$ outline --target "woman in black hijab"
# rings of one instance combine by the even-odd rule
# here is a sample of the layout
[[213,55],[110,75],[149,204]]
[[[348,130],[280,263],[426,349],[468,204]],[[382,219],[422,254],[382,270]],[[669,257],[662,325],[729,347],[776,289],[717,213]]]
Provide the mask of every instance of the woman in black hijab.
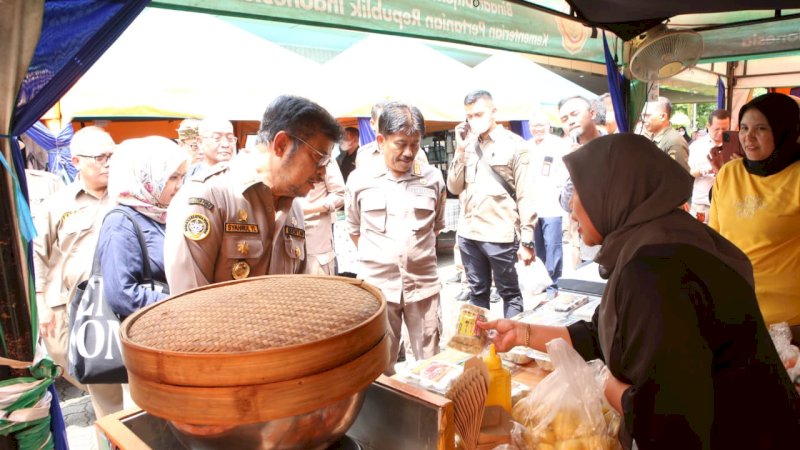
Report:
[[565,328],[537,326],[502,320],[481,325],[499,331],[496,341],[499,352],[524,343],[526,334],[531,347],[541,350],[554,337],[564,337],[587,360],[601,358],[612,373],[604,387],[606,398],[624,417],[619,439],[625,448],[631,448],[634,439],[640,449],[766,449],[794,448],[800,440],[800,401],[770,339],[755,300],[751,267],[746,256],[727,240],[679,208],[692,194],[692,178],[675,162],[645,138],[628,133],[599,138],[563,158],[574,184],[573,216],[579,223],[584,243],[604,245],[596,259],[610,279],[592,322],[580,322]]
[[786,322],[793,326],[800,326],[800,222],[800,145],[797,140],[800,135],[800,108],[794,98],[781,94],[774,93],[756,97],[740,109],[739,138],[744,154],[742,159],[729,162],[722,167],[715,180],[708,224],[740,248],[749,258],[753,266],[756,294],[762,313],[767,324]]

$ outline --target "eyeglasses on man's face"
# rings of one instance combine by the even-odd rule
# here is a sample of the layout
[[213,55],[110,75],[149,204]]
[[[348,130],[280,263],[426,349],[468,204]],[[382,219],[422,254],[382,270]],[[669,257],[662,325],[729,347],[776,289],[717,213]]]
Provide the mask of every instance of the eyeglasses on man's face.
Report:
[[103,165],[107,163],[109,159],[112,155],[112,153],[106,153],[94,156],[88,155],[75,155],[82,158],[89,158],[94,160],[94,162],[100,165]]
[[317,161],[317,167],[321,168],[327,165],[331,158],[331,156],[329,153],[325,153],[319,150],[307,142],[300,138],[293,135],[289,135],[294,139],[303,143],[304,144],[320,157]]
[[214,133],[209,136],[204,136],[203,139],[207,139],[212,141],[217,144],[221,143],[223,140],[227,142],[232,144],[237,142],[237,137],[232,134],[224,134]]

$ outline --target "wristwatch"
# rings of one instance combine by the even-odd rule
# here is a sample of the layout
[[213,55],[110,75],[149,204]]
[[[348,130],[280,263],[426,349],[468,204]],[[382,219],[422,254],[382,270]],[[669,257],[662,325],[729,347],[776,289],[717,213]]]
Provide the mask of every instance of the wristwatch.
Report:
[[520,242],[520,245],[527,248],[532,249],[534,248],[534,242],[532,241],[528,242]]

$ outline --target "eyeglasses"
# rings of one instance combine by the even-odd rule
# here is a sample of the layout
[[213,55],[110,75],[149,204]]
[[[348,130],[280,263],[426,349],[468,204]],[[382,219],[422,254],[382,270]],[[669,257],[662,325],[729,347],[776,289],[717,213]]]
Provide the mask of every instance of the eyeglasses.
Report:
[[93,159],[96,163],[102,165],[106,163],[112,155],[112,153],[107,153],[103,154],[94,156],[86,155],[74,155],[76,156],[84,158],[89,158]]
[[327,165],[331,158],[331,154],[322,152],[302,139],[293,135],[289,135],[293,138],[301,142],[311,149],[314,150],[312,151],[321,157],[317,162],[317,167],[321,168]]
[[225,140],[229,143],[236,143],[237,141],[237,137],[233,135],[227,135],[213,134],[210,136],[204,136],[203,139],[208,139],[218,144]]

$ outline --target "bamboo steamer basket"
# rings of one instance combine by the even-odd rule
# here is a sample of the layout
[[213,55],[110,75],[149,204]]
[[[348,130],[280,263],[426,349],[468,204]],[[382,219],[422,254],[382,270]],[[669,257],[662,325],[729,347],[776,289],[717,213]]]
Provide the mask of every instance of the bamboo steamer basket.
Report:
[[147,412],[177,423],[234,426],[275,420],[316,410],[359,393],[384,371],[389,362],[389,339],[386,333],[386,304],[380,290],[362,281],[343,277],[284,275],[259,277],[207,286],[183,293],[138,311],[125,320],[121,327],[121,342],[133,400]]
[[171,385],[208,387],[233,386],[273,383],[325,371],[364,354],[382,339],[387,329],[385,300],[379,289],[362,281],[344,277],[297,275],[276,275],[226,282],[194,289],[142,309],[127,318],[121,326],[121,340],[125,365],[129,373],[138,378]]

